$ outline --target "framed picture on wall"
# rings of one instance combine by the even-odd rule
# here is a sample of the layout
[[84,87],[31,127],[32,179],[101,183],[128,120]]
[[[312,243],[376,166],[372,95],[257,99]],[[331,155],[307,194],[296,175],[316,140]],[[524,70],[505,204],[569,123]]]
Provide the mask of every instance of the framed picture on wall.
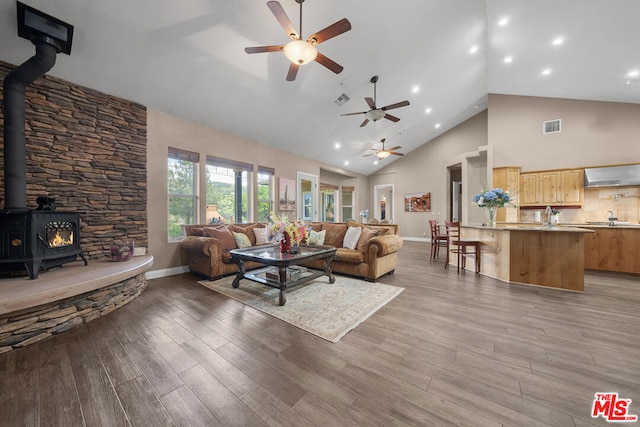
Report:
[[296,189],[294,180],[280,177],[279,180],[279,186],[278,209],[280,211],[295,211],[296,207]]
[[431,212],[431,193],[429,192],[427,193],[409,193],[404,195],[405,212]]

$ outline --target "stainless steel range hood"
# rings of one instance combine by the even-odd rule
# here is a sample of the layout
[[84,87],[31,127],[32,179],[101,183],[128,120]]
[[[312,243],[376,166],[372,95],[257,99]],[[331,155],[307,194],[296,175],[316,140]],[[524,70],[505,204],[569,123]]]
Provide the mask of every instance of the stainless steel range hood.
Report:
[[585,168],[584,178],[585,180],[585,188],[607,187],[624,186],[640,186],[640,164],[632,165],[592,168]]

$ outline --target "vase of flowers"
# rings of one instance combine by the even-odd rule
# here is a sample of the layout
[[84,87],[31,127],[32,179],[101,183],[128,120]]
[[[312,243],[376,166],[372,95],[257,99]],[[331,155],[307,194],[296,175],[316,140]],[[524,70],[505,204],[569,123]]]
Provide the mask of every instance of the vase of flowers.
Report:
[[508,192],[503,190],[502,188],[496,188],[490,189],[488,188],[473,196],[473,202],[478,206],[487,208],[487,225],[490,227],[495,227],[496,219],[496,214],[497,208],[505,207],[512,200]]
[[284,214],[280,217],[276,216],[272,211],[269,218],[269,222],[267,228],[270,238],[274,241],[280,243],[280,249],[282,253],[297,252],[299,244],[303,242],[308,236],[308,228],[302,220],[290,221]]
[[363,223],[367,223],[367,219],[369,215],[368,209],[363,209],[365,210],[361,210],[359,214],[361,218],[361,222]]

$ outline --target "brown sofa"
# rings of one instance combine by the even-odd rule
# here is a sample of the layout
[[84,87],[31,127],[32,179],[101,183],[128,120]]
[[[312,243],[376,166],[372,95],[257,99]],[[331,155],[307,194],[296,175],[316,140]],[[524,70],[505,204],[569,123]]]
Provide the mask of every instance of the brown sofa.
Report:
[[[402,248],[403,242],[398,233],[398,225],[392,224],[318,223],[309,224],[316,231],[326,230],[325,245],[337,247],[336,259],[331,263],[332,270],[337,273],[361,277],[368,281],[375,281],[380,277],[395,270],[398,250]],[[215,226],[207,224],[184,225],[186,237],[181,241],[181,247],[186,256],[191,272],[206,276],[211,279],[231,274],[237,272],[237,265],[230,260],[229,249],[229,243],[224,244],[219,238],[209,237],[205,229]],[[367,229],[370,235],[372,230],[380,234],[371,238],[355,249],[344,248],[342,244],[346,232],[349,226],[359,226]],[[264,227],[264,224],[252,223],[250,224],[236,224],[227,226],[231,231],[246,234],[254,246],[256,241],[253,227]],[[305,265],[315,268],[321,268],[323,262],[319,260]],[[249,269],[264,266],[261,264],[248,262],[244,265]]]

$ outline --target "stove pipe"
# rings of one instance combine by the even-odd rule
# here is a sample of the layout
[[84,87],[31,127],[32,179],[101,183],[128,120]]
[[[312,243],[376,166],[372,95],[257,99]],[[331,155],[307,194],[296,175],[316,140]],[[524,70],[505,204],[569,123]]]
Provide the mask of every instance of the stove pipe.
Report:
[[55,65],[56,55],[60,50],[60,45],[54,40],[44,35],[31,40],[36,45],[36,54],[11,72],[5,77],[3,85],[4,91],[4,164],[5,212],[16,212],[27,211],[26,194],[26,149],[25,126],[25,87],[43,75]]

